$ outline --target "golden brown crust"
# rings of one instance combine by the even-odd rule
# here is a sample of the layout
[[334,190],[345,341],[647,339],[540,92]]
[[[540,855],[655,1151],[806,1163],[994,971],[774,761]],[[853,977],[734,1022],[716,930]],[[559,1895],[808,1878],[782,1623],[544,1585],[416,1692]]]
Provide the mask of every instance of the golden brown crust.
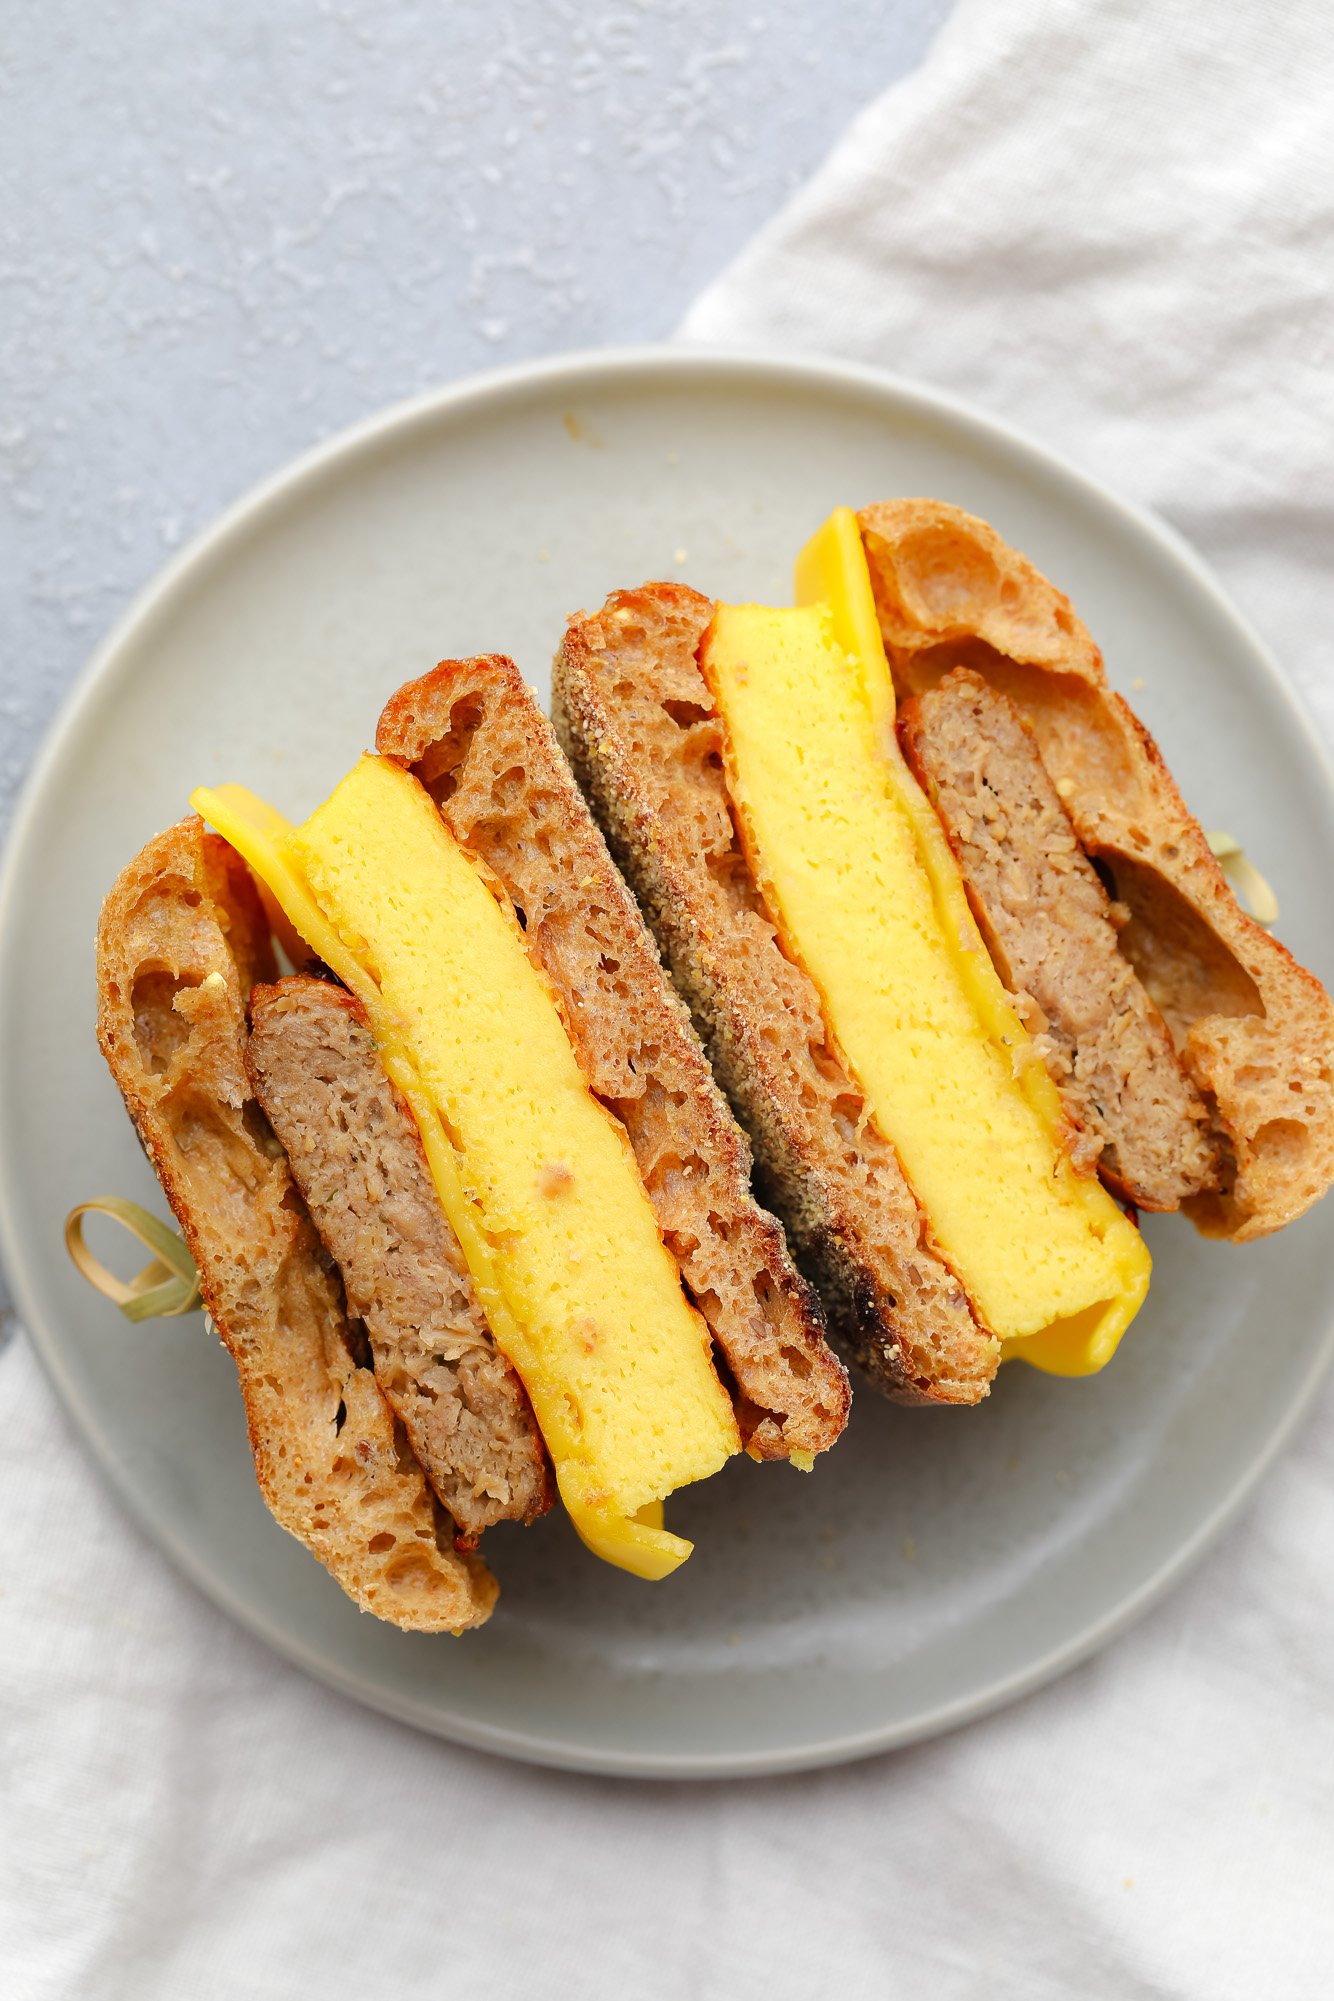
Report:
[[682,1004],[665,978],[656,950],[591,818],[548,723],[513,663],[499,655],[447,662],[392,697],[380,721],[377,748],[411,766],[436,800],[453,834],[487,870],[520,915],[526,947],[551,988],[588,1086],[625,1128],[661,1229],[732,1377],[743,1441],[756,1458],[826,1450],[844,1429],[850,1396],[846,1374],[826,1344],[820,1305],[789,1260],[781,1228],[751,1195],[749,1150],[716,1085]]
[[893,1149],[880,1131],[827,1026],[814,983],[784,952],[737,837],[723,776],[720,724],[695,656],[714,605],[683,586],[660,583],[613,595],[599,613],[572,618],[554,670],[553,707],[558,733],[617,859],[636,893],[727,1091],[752,1140],[764,1186],[819,1283],[834,1325],[882,1390],[907,1401],[976,1402],[987,1390],[999,1357],[995,1338],[977,1324],[961,1285],[940,1253]]
[[1242,1243],[1269,1233],[1303,1213],[1334,1181],[1334,1008],[1320,983],[1240,907],[1148,732],[1106,681],[1101,655],[1067,599],[984,522],[942,502],[904,499],[864,509],[859,515],[885,644],[897,687],[905,697],[935,686],[950,669],[966,664],[1012,700],[1031,725],[1085,851],[1107,869],[1130,916],[1119,942],[1171,1031],[1185,1068],[1215,1108],[1232,1154],[1229,1186],[1185,1205],[1200,1226]]
[[98,1040],[196,1262],[206,1308],[236,1364],[260,1489],[277,1520],[313,1552],[360,1607],[405,1628],[461,1631],[488,1618],[498,1591],[485,1565],[451,1547],[451,1529],[368,1367],[357,1364],[355,1334],[281,1150],[254,1101],[245,1067],[245,996],[253,982],[275,977],[268,930],[252,880],[233,851],[192,816],[150,841],[120,875],[103,905],[97,937]]

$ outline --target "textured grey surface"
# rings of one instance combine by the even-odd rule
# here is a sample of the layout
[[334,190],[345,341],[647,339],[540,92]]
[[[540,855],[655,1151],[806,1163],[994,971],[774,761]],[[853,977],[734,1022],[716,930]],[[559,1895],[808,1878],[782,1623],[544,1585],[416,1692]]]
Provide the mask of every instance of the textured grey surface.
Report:
[[0,828],[50,715],[89,651],[139,587],[231,498],[298,450],[388,401],[476,369],[561,348],[667,336],[697,290],[816,164],[862,102],[917,62],[949,0],[842,0],[835,31],[824,7],[735,0],[649,0],[600,8],[559,0],[381,7],[368,0],[274,8],[265,0],[203,0],[98,9],[85,0],[9,0],[0,23],[0,595]]
[[[388,402],[462,374],[559,349],[667,336],[694,295],[814,167],[859,106],[919,60],[950,0],[842,0],[836,33],[816,0],[657,0],[590,8],[574,0],[458,0],[384,8],[368,0],[274,8],[267,0],[152,0],[133,9],[74,0],[8,0],[0,27],[0,836],[42,734],[83,661],[139,588],[231,499],[301,449]],[[9,1318],[0,1272],[0,1346]]]

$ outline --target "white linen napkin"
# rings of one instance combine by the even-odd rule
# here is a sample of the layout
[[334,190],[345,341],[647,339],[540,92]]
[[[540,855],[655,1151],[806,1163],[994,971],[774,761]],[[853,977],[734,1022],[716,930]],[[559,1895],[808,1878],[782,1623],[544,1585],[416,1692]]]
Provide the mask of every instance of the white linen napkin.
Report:
[[1334,15],[1321,0],[1211,7],[1184,0],[962,0],[922,69],[866,109],[822,170],[696,305],[683,327],[690,340],[840,353],[951,388],[1034,432],[1114,487],[1163,513],[1204,552],[1278,653],[1334,738],[1334,625],[1323,614],[1334,521]]
[[[198,1598],[110,1502],[22,1340],[0,1360],[0,1990],[20,2001],[320,1996],[569,1994],[744,2001],[787,1997],[1201,1997],[1324,1996],[1334,1964],[1334,1719],[1332,1390],[1242,1522],[1177,1595],[1096,1661],[1002,1715],[902,1755],[794,1780],[711,1786],[626,1785],[526,1770],[416,1737],[303,1679]],[[1186,530],[1279,651],[1328,726],[1334,725],[1334,677],[1321,574],[1334,544],[1331,352],[1334,232],[1334,24],[1321,0],[1221,8],[1147,0],[964,0],[922,70],[869,108],[816,179],[690,314],[687,337],[852,353],[954,388],[1025,425]]]

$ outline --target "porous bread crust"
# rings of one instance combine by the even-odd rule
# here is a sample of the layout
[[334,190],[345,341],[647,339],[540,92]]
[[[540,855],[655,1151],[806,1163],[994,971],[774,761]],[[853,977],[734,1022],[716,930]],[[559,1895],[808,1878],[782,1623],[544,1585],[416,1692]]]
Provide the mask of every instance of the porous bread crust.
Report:
[[969,668],[955,668],[934,690],[911,698],[898,715],[898,737],[912,771],[936,808],[996,968],[1027,1019],[1068,1115],[1087,1131],[1104,1181],[1137,1207],[1164,1211],[1218,1183],[1221,1162],[1207,1107],[1177,1059],[1168,1029],[1118,945],[1115,906],[1080,845],[1028,725],[1012,703]]
[[457,1239],[442,1209],[412,1112],[384,1069],[363,1005],[354,995],[322,978],[300,974],[251,989],[246,1066],[256,1097],[278,1139],[318,1232],[341,1273],[349,1312],[365,1323],[378,1382],[433,1488],[469,1542],[500,1520],[531,1521],[551,1507],[554,1491],[543,1443],[521,1380],[496,1346]]
[[791,1262],[780,1225],[753,1198],[747,1145],[714,1080],[684,1008],[669,984],[638,909],[613,865],[546,719],[513,662],[499,655],[447,662],[394,695],[381,717],[376,747],[410,767],[434,797],[452,834],[485,869],[519,914],[528,953],[549,984],[588,1087],[624,1126],[663,1236],[732,1378],[741,1439],[753,1457],[774,1459],[826,1450],[843,1430],[851,1397],[846,1373],[826,1342],[819,1303]]
[[818,991],[806,971],[786,956],[738,840],[723,774],[721,725],[695,655],[715,607],[684,585],[652,583],[611,596],[599,613],[571,618],[553,673],[555,727],[619,864],[636,892],[728,1094],[751,1137],[764,1186],[822,1291],[835,1328],[880,1388],[903,1401],[974,1403],[987,1393],[1000,1345],[975,1317],[963,1288],[939,1249],[892,1146],[880,1130],[825,1020]]
[[341,1292],[282,1155],[252,1095],[245,1067],[245,997],[253,981],[275,977],[267,926],[252,879],[229,847],[192,816],[152,839],[120,875],[102,907],[96,949],[99,1043],[195,1260],[205,1306],[236,1364],[259,1486],[277,1521],[306,1545],[361,1608],[404,1628],[458,1632],[484,1622],[496,1602],[497,1586],[482,1562],[451,1547],[452,1530],[367,1366],[359,1366]]
[[1059,787],[1081,845],[1108,870],[1130,917],[1119,942],[1167,1023],[1186,1070],[1214,1108],[1231,1154],[1222,1190],[1191,1198],[1184,1206],[1202,1229],[1243,1243],[1266,1235],[1302,1214],[1334,1180],[1334,1007],[1320,983],[1240,907],[1149,733],[1107,683],[1101,655],[1066,598],[986,523],[942,502],[908,498],[865,508],[859,515],[882,632],[897,688],[904,697],[932,687],[955,665],[968,665],[1009,696],[1034,729],[1045,766]]

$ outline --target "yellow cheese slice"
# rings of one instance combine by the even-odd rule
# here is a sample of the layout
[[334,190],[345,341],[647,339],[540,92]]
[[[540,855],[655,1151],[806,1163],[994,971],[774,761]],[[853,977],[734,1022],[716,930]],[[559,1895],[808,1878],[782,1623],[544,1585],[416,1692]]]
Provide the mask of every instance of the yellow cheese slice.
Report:
[[191,803],[243,854],[307,944],[364,1001],[385,1066],[413,1109],[444,1210],[454,1226],[497,1341],[525,1382],[554,1463],[561,1496],[583,1540],[602,1558],[647,1577],[666,1576],[692,1547],[661,1527],[663,1495],[716,1470],[739,1445],[733,1409],[712,1367],[707,1330],[682,1293],[678,1269],[663,1244],[624,1132],[587,1091],[551,996],[525,951],[513,920],[501,910],[415,780],[387,761],[366,757],[303,827],[295,830],[239,787],[196,792]]
[[1097,1183],[1074,1173],[1062,1144],[1066,1126],[1058,1097],[991,964],[936,817],[901,759],[892,731],[893,695],[855,519],[845,510],[823,529],[798,564],[797,592],[814,600],[791,610],[721,605],[700,654],[724,722],[729,780],[744,841],[789,949],[816,981],[831,1027],[927,1213],[942,1249],[1002,1347],[1056,1373],[1088,1373],[1107,1362],[1147,1290],[1150,1259],[1137,1232]]

